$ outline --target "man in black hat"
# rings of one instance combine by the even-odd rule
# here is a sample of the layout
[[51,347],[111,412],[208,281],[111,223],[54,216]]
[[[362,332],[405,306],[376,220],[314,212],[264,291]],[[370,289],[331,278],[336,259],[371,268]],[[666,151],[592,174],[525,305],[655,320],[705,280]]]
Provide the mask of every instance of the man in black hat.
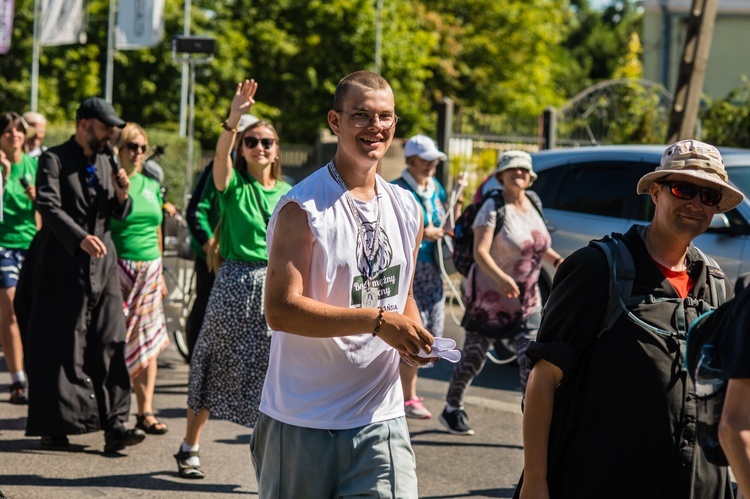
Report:
[[144,440],[144,433],[136,429],[127,430],[124,425],[129,416],[131,385],[124,357],[125,327],[114,247],[110,235],[110,218],[124,219],[131,211],[128,176],[114,161],[110,145],[114,127],[125,126],[109,103],[99,98],[88,98],[82,102],[77,112],[75,134],[64,144],[51,148],[40,156],[37,180],[37,207],[44,224],[31,244],[26,263],[27,271],[21,274],[15,302],[26,354],[29,386],[29,409],[26,435],[42,437],[42,444],[62,448],[69,443],[67,435],[105,430],[105,452],[115,452]]

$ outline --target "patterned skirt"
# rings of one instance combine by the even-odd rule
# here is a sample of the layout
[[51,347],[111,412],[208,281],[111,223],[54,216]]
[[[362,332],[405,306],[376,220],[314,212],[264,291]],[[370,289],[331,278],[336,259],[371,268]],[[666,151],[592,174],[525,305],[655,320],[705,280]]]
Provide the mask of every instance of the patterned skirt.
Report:
[[167,332],[162,299],[161,286],[162,259],[150,261],[135,261],[118,259],[119,278],[123,301],[123,307],[126,318],[126,363],[131,378],[137,377],[150,363],[155,361],[160,352],[166,348],[170,342]]
[[271,337],[265,318],[263,307],[263,295],[267,263],[228,260],[222,263],[212,289],[203,324],[197,340],[190,364],[188,407],[193,410],[208,409],[212,418],[227,420],[248,427],[254,427],[259,414],[259,403],[268,364]]

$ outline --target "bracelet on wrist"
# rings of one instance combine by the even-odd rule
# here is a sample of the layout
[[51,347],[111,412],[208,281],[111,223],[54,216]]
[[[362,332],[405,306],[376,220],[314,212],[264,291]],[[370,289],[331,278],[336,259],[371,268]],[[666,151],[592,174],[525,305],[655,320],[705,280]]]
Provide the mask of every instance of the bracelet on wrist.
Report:
[[221,125],[223,129],[232,133],[237,133],[238,129],[237,126],[233,127],[232,127],[228,124],[227,120],[226,120],[222,122]]
[[373,337],[377,336],[381,328],[386,322],[386,320],[384,316],[385,311],[385,307],[379,307],[379,311],[377,319],[377,323],[374,330],[372,334]]

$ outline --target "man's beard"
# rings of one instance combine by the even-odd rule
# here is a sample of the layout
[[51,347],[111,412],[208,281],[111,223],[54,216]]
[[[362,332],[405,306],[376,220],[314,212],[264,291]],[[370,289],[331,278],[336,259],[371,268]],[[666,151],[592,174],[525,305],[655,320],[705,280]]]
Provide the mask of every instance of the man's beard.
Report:
[[93,129],[89,127],[89,134],[87,138],[87,142],[90,148],[94,154],[99,154],[103,153],[105,149],[108,145],[108,140],[102,140],[97,137]]

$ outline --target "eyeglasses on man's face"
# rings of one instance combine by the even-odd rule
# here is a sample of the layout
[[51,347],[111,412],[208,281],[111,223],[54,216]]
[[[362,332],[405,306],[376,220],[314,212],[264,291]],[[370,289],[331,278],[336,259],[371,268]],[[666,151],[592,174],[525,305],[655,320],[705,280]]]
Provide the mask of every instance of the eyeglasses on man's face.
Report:
[[147,146],[144,144],[140,145],[134,142],[129,142],[125,145],[130,151],[135,152],[139,152],[144,155],[147,150]]
[[255,137],[245,136],[243,139],[244,144],[248,149],[252,149],[256,147],[260,143],[263,148],[267,150],[272,148],[276,140],[272,138],[265,138],[259,139]]
[[656,183],[668,187],[672,195],[681,200],[691,200],[700,194],[700,200],[702,204],[712,207],[718,205],[722,198],[722,192],[717,189],[698,186],[687,182],[677,181],[659,181]]
[[389,130],[395,126],[399,119],[399,117],[393,113],[386,112],[386,113],[377,114],[361,111],[350,113],[343,111],[337,111],[350,117],[354,125],[359,128],[363,128],[371,126],[377,117],[380,126],[385,130]]

